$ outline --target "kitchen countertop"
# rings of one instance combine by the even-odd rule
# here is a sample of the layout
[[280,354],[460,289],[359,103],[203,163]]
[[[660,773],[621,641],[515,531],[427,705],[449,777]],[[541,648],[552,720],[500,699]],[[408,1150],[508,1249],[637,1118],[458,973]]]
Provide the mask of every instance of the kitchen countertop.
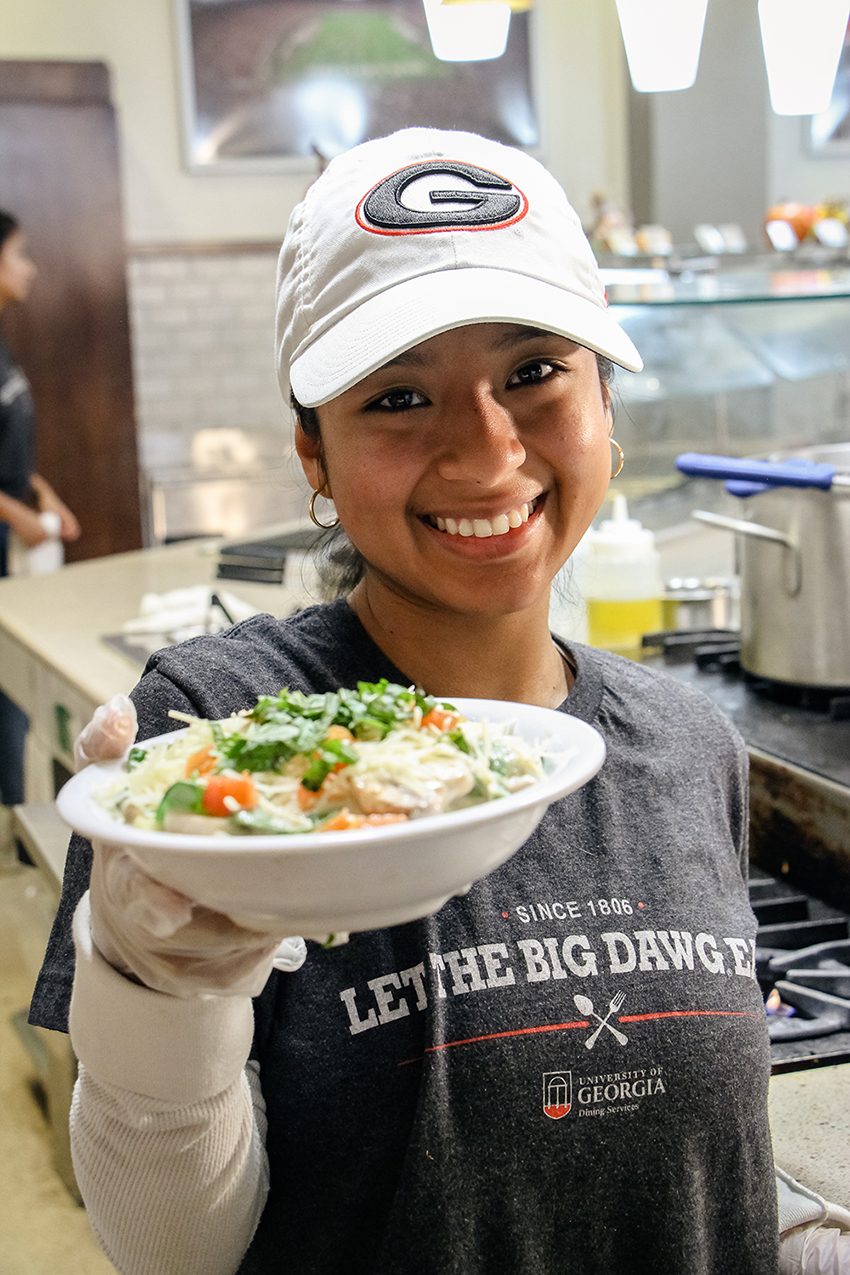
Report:
[[237,581],[215,581],[216,555],[220,540],[203,540],[110,556],[70,565],[51,575],[0,580],[0,629],[50,667],[87,698],[100,704],[116,693],[128,693],[137,682],[141,671],[138,664],[101,642],[102,635],[120,632],[124,622],[138,616],[142,595],[208,583],[235,594],[262,611],[283,617],[305,602],[281,585],[268,585]]
[[775,1162],[804,1185],[814,1190],[833,1203],[850,1209],[850,1064],[785,1073],[771,1077],[769,1095]]

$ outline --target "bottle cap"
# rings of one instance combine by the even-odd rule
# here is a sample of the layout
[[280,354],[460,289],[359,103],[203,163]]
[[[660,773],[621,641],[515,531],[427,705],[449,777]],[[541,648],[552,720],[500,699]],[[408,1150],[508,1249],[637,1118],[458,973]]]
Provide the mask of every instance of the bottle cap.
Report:
[[39,520],[49,539],[58,539],[61,529],[61,518],[59,514],[53,511],[44,511],[39,514]]
[[610,561],[641,561],[655,552],[655,538],[652,531],[643,527],[640,521],[629,517],[626,497],[620,492],[613,495],[613,510],[612,517],[603,521],[598,531],[594,532],[592,540],[592,553],[597,560]]

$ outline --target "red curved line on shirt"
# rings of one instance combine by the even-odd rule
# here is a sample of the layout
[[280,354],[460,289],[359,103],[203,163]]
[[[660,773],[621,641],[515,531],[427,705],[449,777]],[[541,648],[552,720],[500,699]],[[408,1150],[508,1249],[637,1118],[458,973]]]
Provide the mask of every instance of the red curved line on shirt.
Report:
[[739,1011],[701,1010],[692,1010],[688,1011],[668,1011],[637,1015],[620,1016],[618,1021],[622,1023],[645,1021],[670,1017],[691,1016],[742,1016],[760,1020],[762,1015]]
[[[587,1019],[559,1024],[539,1026],[488,1034],[426,1047],[422,1055],[399,1062],[400,1066],[421,1060],[426,1054],[454,1047],[488,1040],[576,1028],[587,1027],[591,1025]],[[617,1021],[624,1023],[646,1021],[671,1017],[698,1016],[735,1016],[761,1019],[761,1015],[740,1011],[699,1010],[667,1011],[636,1015],[620,1016]]]
[[453,1047],[488,1040],[575,1028],[583,1028],[591,1025],[587,1019],[553,1025],[546,1025],[506,1031],[453,1041],[427,1047],[419,1057],[402,1061],[398,1065],[405,1065],[411,1062],[419,1061],[427,1053],[439,1051]]

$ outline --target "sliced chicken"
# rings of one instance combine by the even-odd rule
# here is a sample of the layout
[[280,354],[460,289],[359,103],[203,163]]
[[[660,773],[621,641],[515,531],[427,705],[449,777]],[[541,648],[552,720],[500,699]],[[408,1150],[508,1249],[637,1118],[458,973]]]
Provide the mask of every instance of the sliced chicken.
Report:
[[379,770],[351,774],[348,783],[360,809],[366,814],[389,813],[402,813],[411,817],[438,812],[445,809],[453,802],[471,791],[475,781],[468,768],[462,764],[447,762],[428,767],[428,776],[422,785],[416,788],[401,783],[386,772]]
[[211,835],[218,831],[227,832],[229,828],[229,819],[182,811],[170,811],[165,813],[163,823],[164,831],[192,835]]

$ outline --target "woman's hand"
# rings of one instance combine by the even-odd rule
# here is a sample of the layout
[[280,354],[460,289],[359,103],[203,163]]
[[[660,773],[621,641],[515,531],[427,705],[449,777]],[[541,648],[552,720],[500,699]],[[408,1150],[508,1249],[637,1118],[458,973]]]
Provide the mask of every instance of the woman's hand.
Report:
[[0,521],[7,523],[26,548],[33,548],[47,539],[47,533],[39,517],[39,512],[20,501],[0,492]]
[[81,536],[81,527],[75,516],[58,496],[52,487],[44,478],[37,474],[33,474],[30,481],[37,498],[39,512],[54,512],[60,517],[60,538],[64,541],[75,541]]
[[122,757],[132,747],[138,727],[136,711],[132,702],[126,695],[116,694],[104,705],[98,707],[90,721],[75,740],[73,753],[76,768],[78,772],[90,764]]
[[[183,998],[200,995],[258,995],[274,965],[287,971],[299,968],[307,954],[303,939],[276,936],[245,929],[226,916],[199,905],[185,895],[151,878],[120,844],[95,842],[90,892],[93,942],[105,959],[123,974],[153,989]],[[134,705],[126,696],[117,695],[97,710],[74,744],[77,771],[90,763],[119,758],[129,750],[136,736],[137,720]]]
[[779,1275],[848,1275],[850,1271],[850,1234],[836,1226],[825,1226],[815,1222],[786,1231],[780,1238],[779,1255]]
[[281,947],[289,948],[290,962],[281,967],[298,968],[307,952],[303,941],[247,930],[223,914],[201,906],[183,894],[156,881],[142,870],[123,846],[95,841],[90,892],[93,942],[105,959],[120,972],[151,989],[184,998],[207,994],[255,996],[262,991]]

